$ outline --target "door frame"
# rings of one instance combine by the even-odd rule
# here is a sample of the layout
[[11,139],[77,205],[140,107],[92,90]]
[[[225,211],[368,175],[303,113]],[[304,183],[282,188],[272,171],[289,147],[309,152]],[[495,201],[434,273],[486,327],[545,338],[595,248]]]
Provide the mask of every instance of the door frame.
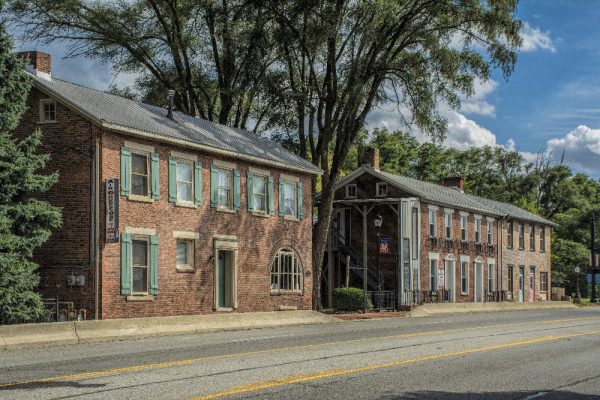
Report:
[[[474,262],[474,295],[473,302],[479,302],[483,303],[484,301],[483,288],[484,290],[484,273],[483,266],[485,263],[483,259],[478,258]],[[477,271],[479,268],[480,275],[478,280]],[[479,285],[479,292],[477,288],[478,283]]]
[[[444,259],[445,279],[447,282],[447,286],[446,288],[449,292],[448,300],[451,304],[456,302],[456,261],[453,255],[449,255]],[[449,268],[447,263],[451,263],[451,267]]]
[[524,282],[525,276],[525,266],[519,266],[519,302],[524,302],[524,296],[525,280]]
[[530,266],[529,277],[530,288],[529,295],[529,301],[531,302],[535,302],[536,300],[536,267],[534,266]]
[[[214,272],[213,285],[214,302],[213,309],[217,311],[233,311],[238,308],[237,289],[238,271],[237,260],[238,240],[236,235],[214,235],[214,251],[213,256],[214,260],[213,271]],[[229,261],[231,264],[232,283],[231,281],[232,297],[231,302],[233,307],[227,308],[219,307],[219,287],[218,283],[220,279],[219,268],[219,254],[221,251],[231,253],[231,258]]]

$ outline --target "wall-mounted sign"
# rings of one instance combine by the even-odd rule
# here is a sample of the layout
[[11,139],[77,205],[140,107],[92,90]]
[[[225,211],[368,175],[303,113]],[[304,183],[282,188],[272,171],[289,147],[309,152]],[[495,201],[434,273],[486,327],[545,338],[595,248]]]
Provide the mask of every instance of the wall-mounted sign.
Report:
[[119,242],[119,196],[118,194],[119,182],[118,178],[111,178],[106,180],[106,242],[110,243]]
[[390,240],[389,236],[379,235],[379,253],[382,254],[390,254],[391,251],[390,246]]

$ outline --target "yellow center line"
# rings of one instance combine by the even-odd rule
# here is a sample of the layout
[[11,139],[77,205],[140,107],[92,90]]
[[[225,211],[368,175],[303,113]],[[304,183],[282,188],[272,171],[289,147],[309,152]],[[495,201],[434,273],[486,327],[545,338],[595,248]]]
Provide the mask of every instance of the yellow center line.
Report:
[[164,362],[137,365],[125,367],[103,370],[47,377],[24,381],[19,381],[0,384],[0,388],[10,387],[57,381],[66,380],[80,380],[120,374],[125,373],[130,373],[155,369],[184,366],[202,362],[248,356],[312,348],[334,345],[364,342],[379,340],[408,338],[413,337],[437,335],[438,334],[462,332],[483,329],[509,327],[522,325],[547,324],[577,321],[582,321],[600,319],[600,315],[593,317],[587,317],[547,320],[479,326],[466,328],[462,328],[415,332],[402,334],[336,341],[268,349],[211,356]]
[[244,385],[235,386],[226,391],[209,394],[189,399],[190,400],[202,400],[218,398],[236,395],[261,390],[270,389],[300,383],[356,373],[393,367],[425,361],[447,358],[489,351],[509,348],[566,339],[583,336],[599,334],[600,330],[590,332],[569,334],[560,336],[545,336],[531,339],[516,341],[509,343],[469,349],[441,354],[437,354],[379,364],[374,364],[356,368],[348,369],[338,369],[319,371],[312,373],[287,377],[266,381],[262,381]]

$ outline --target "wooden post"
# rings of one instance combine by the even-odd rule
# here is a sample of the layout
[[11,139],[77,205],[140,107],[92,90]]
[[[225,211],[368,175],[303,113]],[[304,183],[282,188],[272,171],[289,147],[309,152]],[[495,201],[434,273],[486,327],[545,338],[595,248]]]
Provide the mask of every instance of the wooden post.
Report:
[[349,282],[350,264],[350,255],[347,255],[346,258],[346,270],[345,283],[345,287],[348,288],[349,288]]

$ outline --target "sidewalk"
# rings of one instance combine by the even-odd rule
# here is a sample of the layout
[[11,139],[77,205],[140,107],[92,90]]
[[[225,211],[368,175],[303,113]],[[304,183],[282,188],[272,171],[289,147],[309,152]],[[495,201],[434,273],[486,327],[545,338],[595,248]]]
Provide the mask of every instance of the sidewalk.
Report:
[[425,304],[410,311],[410,317],[424,317],[451,314],[462,314],[471,313],[492,312],[515,311],[554,309],[574,309],[579,307],[570,302],[564,301],[549,301],[545,302],[526,302],[522,303],[514,302],[499,302],[477,303],[452,303],[430,304]]
[[332,316],[305,309],[305,311],[283,311],[248,313],[236,313],[144,318],[118,319],[94,321],[84,321],[12,325],[0,326],[0,351],[23,348],[129,339],[156,336],[194,334],[218,331],[226,331],[296,325],[331,323],[341,322]]

